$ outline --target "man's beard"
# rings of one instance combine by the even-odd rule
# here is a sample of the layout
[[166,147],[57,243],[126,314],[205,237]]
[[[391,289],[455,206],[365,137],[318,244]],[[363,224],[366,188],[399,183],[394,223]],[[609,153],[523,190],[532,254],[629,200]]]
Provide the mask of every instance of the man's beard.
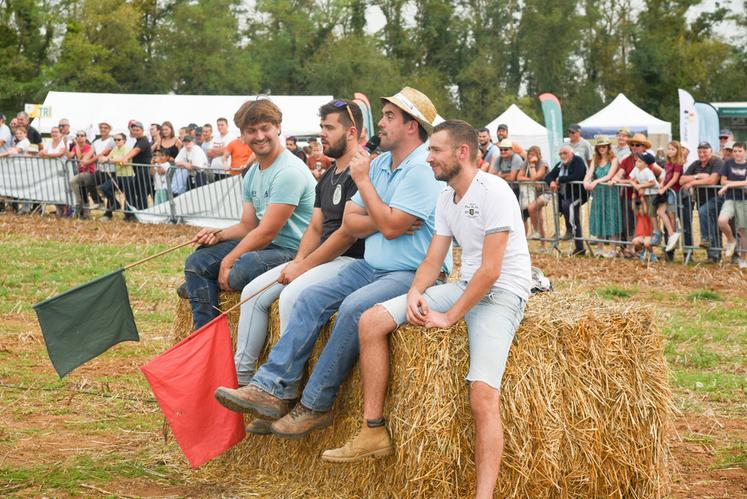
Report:
[[342,136],[337,142],[333,143],[328,142],[327,148],[323,151],[325,155],[332,158],[337,159],[344,155],[347,148],[347,144],[344,136]]
[[450,164],[448,169],[444,168],[445,164],[441,165],[441,174],[436,176],[436,179],[440,181],[448,182],[455,177],[461,172],[462,168],[460,164],[455,160]]

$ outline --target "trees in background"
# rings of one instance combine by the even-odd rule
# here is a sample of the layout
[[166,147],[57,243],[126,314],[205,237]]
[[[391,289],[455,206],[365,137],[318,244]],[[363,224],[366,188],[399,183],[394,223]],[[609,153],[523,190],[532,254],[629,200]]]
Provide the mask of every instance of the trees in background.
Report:
[[[622,92],[651,113],[674,122],[678,113],[676,88],[687,88],[699,101],[747,100],[747,22],[718,4],[709,12],[695,0],[557,0],[550,3],[538,0],[255,0],[0,0],[0,109],[8,113],[21,108],[24,102],[40,102],[49,89],[80,91],[201,94],[331,94],[344,97],[361,90],[373,100],[408,84],[427,92],[444,117],[459,117],[481,126],[515,101],[534,117],[540,116],[536,95],[549,90],[561,98],[567,120],[576,121],[588,115]],[[373,33],[367,23],[375,10],[386,23]]]

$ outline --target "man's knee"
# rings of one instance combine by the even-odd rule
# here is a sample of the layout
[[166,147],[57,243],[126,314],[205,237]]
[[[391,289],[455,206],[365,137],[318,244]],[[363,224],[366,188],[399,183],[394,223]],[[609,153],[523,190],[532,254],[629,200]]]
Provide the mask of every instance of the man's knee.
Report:
[[382,306],[377,304],[364,312],[361,316],[359,322],[359,338],[362,343],[367,341],[376,339],[389,334],[396,329],[396,324],[387,310]]
[[500,421],[500,390],[493,387],[482,381],[472,381],[470,385],[470,404],[471,410],[475,419],[492,418],[496,418]]

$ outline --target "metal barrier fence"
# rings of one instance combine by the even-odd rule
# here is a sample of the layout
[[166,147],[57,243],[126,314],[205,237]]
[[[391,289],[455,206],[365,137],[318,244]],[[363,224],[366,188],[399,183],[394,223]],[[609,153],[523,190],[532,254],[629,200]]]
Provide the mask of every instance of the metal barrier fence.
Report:
[[[655,255],[653,248],[672,249],[661,253],[670,260],[674,250],[682,250],[685,262],[691,261],[694,251],[702,249],[712,261],[717,261],[725,250],[718,218],[726,198],[718,193],[722,186],[698,186],[690,192],[671,190],[661,197],[652,192],[639,196],[628,183],[587,185],[582,182],[561,183],[554,193],[545,182],[514,182],[512,186],[524,214],[529,239],[538,241],[539,248],[532,249],[561,253],[588,253],[604,256],[633,256],[633,249],[647,252],[647,256]],[[104,216],[110,218],[114,212],[122,212],[127,221],[207,224],[240,220],[242,208],[242,177],[206,168],[185,169],[168,162],[160,165],[98,163],[95,173],[79,173],[77,164],[70,160],[16,156],[0,158],[0,196],[27,212],[33,205],[56,206],[59,215],[73,207],[83,217],[92,209],[104,210]],[[739,239],[738,251],[744,243],[744,227],[736,232],[732,218],[731,230]],[[571,247],[566,251],[561,247],[566,240]]]

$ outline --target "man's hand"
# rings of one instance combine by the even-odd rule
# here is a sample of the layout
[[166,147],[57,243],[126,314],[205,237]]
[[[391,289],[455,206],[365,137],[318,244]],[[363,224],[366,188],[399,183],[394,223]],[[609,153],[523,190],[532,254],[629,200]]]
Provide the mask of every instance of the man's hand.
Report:
[[405,231],[406,236],[407,235],[414,235],[416,231],[420,229],[423,225],[423,221],[420,219],[416,218],[412,225]]
[[278,282],[282,284],[287,285],[295,279],[302,274],[306,272],[306,267],[303,263],[303,260],[292,260],[282,271],[278,278]]
[[231,289],[229,282],[230,271],[233,266],[235,262],[227,257],[222,260],[219,271],[218,281],[220,289],[226,291],[230,291]]
[[664,194],[667,192],[667,188],[663,187],[660,187],[657,192],[659,195],[663,195]]
[[426,322],[426,317],[429,311],[428,306],[425,299],[421,293],[415,289],[411,289],[407,295],[407,318],[409,323],[416,325],[425,326]]
[[211,228],[203,228],[193,237],[192,242],[197,246],[211,246],[216,244],[220,241],[219,234],[220,230],[218,230]]
[[725,186],[720,189],[719,188],[717,195],[724,197],[728,189],[728,186]]
[[425,322],[425,327],[432,327],[444,329],[449,328],[455,323],[449,319],[447,313],[443,313],[431,310],[427,314]]
[[351,160],[349,168],[351,177],[356,184],[365,181],[369,178],[370,162],[370,157],[364,150],[359,150]]

